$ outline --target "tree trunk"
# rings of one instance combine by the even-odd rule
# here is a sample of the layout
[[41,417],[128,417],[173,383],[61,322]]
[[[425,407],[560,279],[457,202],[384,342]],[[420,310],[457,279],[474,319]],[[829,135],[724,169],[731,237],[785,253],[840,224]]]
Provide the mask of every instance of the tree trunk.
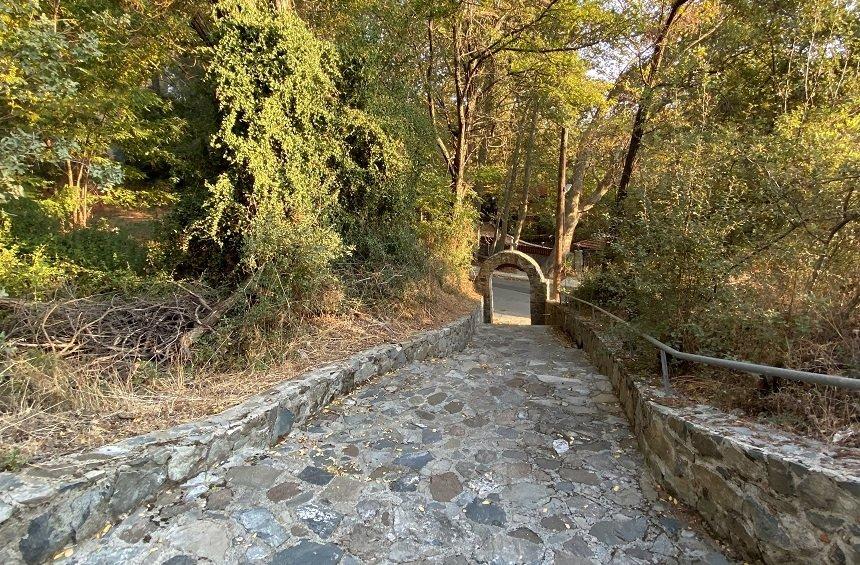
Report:
[[66,165],[67,184],[69,192],[74,191],[75,187],[75,177],[72,160],[68,159],[67,158]]
[[[547,265],[547,273],[554,273],[556,264],[556,258],[559,254],[562,257],[569,252],[575,229],[580,219],[580,202],[584,187],[585,170],[588,160],[588,146],[598,117],[597,115],[582,134],[577,145],[577,149],[573,164],[573,169],[571,177],[571,187],[566,196],[565,207],[565,213],[564,234],[562,238],[555,241]],[[558,253],[558,245],[561,245],[561,254]]]
[[212,47],[214,44],[211,27],[209,24],[208,18],[202,11],[194,15],[189,23],[190,26],[196,33],[206,46]]
[[70,223],[73,228],[85,228],[88,223],[90,215],[90,208],[88,200],[89,179],[85,178],[87,165],[84,161],[77,165],[77,170],[75,170],[75,165],[71,160],[67,160],[66,165],[67,186],[68,194],[72,200],[72,204],[70,214]]
[[467,136],[469,128],[469,105],[471,101],[471,82],[472,78],[468,61],[464,67],[461,56],[463,33],[462,27],[458,21],[452,28],[454,48],[454,75],[456,106],[456,130],[454,134],[454,151],[451,168],[452,178],[452,189],[455,199],[455,210],[459,208],[465,198],[466,187],[465,180],[465,173],[467,153]]
[[294,5],[293,0],[271,0],[272,8],[275,13],[279,13],[286,12],[290,11],[294,9]]
[[[583,215],[596,205],[608,193],[617,170],[617,164],[620,154],[612,154],[603,177],[599,180],[593,192],[583,202],[585,173],[588,165],[588,155],[591,140],[594,135],[596,125],[600,116],[599,112],[583,133],[578,144],[571,177],[571,188],[567,193],[565,206],[566,214],[564,229],[564,236],[561,241],[563,253],[570,251],[576,228]],[[553,272],[555,265],[556,244],[555,243],[547,265],[547,273]]]
[[90,209],[88,201],[88,187],[87,183],[80,184],[81,200],[81,226],[85,228],[87,227],[90,216]]
[[428,18],[427,25],[428,61],[425,76],[426,99],[428,112],[431,126],[434,131],[436,144],[446,169],[450,177],[453,177],[453,163],[448,149],[445,143],[438,133],[436,121],[436,102],[433,92],[434,63],[435,53],[433,35],[434,31],[432,18]]
[[554,269],[553,280],[553,294],[556,300],[560,299],[561,281],[561,276],[563,256],[563,249],[560,244],[564,237],[565,205],[565,192],[567,177],[567,154],[568,132],[567,127],[562,127],[561,134],[559,154],[559,169],[557,195],[556,220],[556,235],[555,233],[556,248],[554,256],[556,268]]
[[458,122],[458,129],[455,141],[455,149],[452,170],[453,175],[452,182],[452,191],[455,197],[455,203],[458,208],[464,200],[466,190],[465,175],[467,147],[466,130],[462,121]]
[[654,92],[655,85],[669,32],[673,23],[677,18],[680,8],[691,0],[675,0],[671,6],[668,16],[661,27],[655,40],[653,51],[643,90],[637,109],[632,128],[631,135],[616,195],[616,206],[619,210],[627,195],[637,153],[641,145],[644,129]]
[[537,125],[538,112],[536,103],[532,104],[531,117],[529,123],[529,132],[527,141],[525,162],[524,166],[523,183],[522,191],[515,233],[513,241],[514,248],[516,248],[521,238],[528,210],[528,206],[534,149],[535,133]]
[[501,212],[498,213],[496,225],[496,237],[494,249],[494,253],[504,250],[507,236],[513,189],[516,183],[519,167],[522,139],[520,133],[521,128],[517,127],[515,143],[511,158],[509,173],[506,184],[503,204]]

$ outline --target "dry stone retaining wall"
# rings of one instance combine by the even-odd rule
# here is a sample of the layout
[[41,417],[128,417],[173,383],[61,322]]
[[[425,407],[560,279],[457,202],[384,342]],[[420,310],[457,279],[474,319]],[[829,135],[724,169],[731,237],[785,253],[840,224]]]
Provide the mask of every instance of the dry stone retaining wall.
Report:
[[567,304],[552,313],[554,321],[588,352],[594,365],[610,378],[643,453],[656,478],[670,493],[697,510],[716,534],[750,559],[773,563],[860,563],[860,450],[844,450],[841,454],[824,444],[741,421],[710,406],[676,406],[657,389],[636,381],[626,373],[596,333],[576,316],[572,307]]
[[237,450],[271,446],[289,434],[294,425],[301,424],[338,396],[348,392],[370,379],[398,368],[412,361],[441,356],[463,349],[471,338],[481,315],[480,307],[471,315],[443,329],[426,332],[406,342],[380,346],[356,355],[345,361],[309,371],[216,416],[125,440],[87,452],[66,457],[17,473],[0,473],[0,563],[39,563],[50,559],[65,546],[98,534],[106,526],[165,490],[179,484],[206,489],[204,471],[230,458]]

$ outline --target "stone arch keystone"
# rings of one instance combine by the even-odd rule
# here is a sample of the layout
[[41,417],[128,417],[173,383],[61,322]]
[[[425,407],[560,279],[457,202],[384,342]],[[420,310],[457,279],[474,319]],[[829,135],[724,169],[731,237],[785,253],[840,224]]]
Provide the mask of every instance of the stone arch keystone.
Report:
[[542,272],[540,265],[531,257],[519,251],[507,250],[495,254],[489,257],[481,264],[475,283],[477,291],[483,295],[483,318],[485,323],[493,323],[492,275],[495,270],[502,267],[512,267],[522,270],[527,275],[530,285],[530,316],[532,325],[544,325],[546,321],[546,307],[548,291],[548,283]]

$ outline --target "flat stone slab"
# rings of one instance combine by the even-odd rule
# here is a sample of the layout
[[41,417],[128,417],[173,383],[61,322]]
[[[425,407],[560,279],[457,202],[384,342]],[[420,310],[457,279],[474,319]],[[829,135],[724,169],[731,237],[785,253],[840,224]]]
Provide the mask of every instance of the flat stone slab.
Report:
[[62,563],[180,564],[207,560],[218,563],[389,563],[425,561],[443,563],[727,563],[718,546],[694,531],[657,495],[621,410],[606,397],[612,392],[607,378],[596,372],[580,350],[569,347],[546,326],[480,326],[471,347],[446,359],[415,363],[368,383],[338,402],[270,450],[241,452],[207,475],[226,479],[212,482],[207,493],[187,490],[135,510],[101,537],[80,543]]

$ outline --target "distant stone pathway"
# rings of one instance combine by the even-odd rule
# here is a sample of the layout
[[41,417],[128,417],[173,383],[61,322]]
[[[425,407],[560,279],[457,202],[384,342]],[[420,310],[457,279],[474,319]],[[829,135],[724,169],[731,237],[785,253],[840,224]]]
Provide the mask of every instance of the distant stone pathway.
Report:
[[99,539],[82,543],[65,562],[185,565],[198,562],[290,564],[420,562],[463,563],[726,563],[722,553],[689,529],[658,499],[608,380],[594,370],[581,351],[568,347],[545,326],[480,326],[470,348],[444,360],[416,363],[376,380],[333,405],[311,425],[295,432],[282,444],[266,452],[239,453],[229,462],[138,510]]

